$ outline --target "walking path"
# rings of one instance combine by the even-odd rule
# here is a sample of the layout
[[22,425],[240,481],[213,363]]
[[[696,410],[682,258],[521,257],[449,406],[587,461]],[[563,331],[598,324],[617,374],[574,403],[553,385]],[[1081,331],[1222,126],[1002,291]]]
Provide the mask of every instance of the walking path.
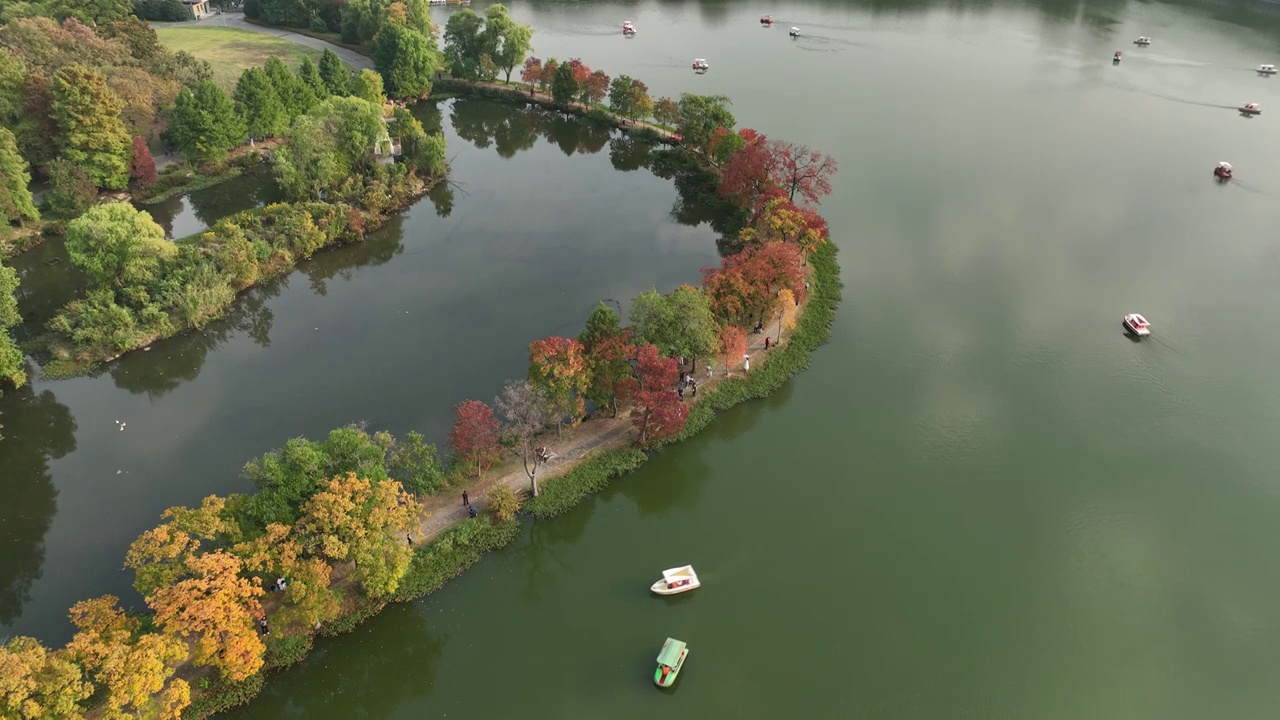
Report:
[[[624,412],[618,418],[596,417],[566,431],[560,441],[549,437],[547,445],[554,455],[538,471],[539,488],[571,469],[580,460],[593,452],[619,448],[634,442],[638,436],[637,428]],[[432,540],[453,525],[467,517],[467,510],[457,493],[423,498],[424,509],[420,517],[419,527],[411,533],[415,544]],[[482,510],[488,506],[487,494],[494,486],[505,485],[518,495],[530,489],[530,482],[521,462],[504,464],[465,488],[472,505]],[[760,366],[766,359],[765,338],[776,338],[777,327],[774,323],[772,333],[748,334],[748,354],[753,365]],[[695,376],[701,390],[708,391],[725,378],[742,372],[742,362],[737,362],[729,376],[720,368],[716,368],[713,377],[707,378],[703,368]],[[686,394],[684,401],[693,405],[700,399]],[[785,331],[784,337],[790,336],[790,331]],[[771,347],[778,346],[771,341]]]

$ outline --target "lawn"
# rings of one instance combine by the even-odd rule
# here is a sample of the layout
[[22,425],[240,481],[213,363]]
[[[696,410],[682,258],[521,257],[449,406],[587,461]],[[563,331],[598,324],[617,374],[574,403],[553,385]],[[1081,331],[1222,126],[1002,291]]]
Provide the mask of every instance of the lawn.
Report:
[[306,55],[317,61],[323,51],[276,37],[235,28],[211,26],[163,26],[157,25],[155,29],[161,42],[174,51],[186,51],[198,58],[209,61],[213,67],[213,79],[229,92],[233,89],[238,78],[244,69],[255,66],[262,66],[271,55],[278,55],[291,67],[296,67]]

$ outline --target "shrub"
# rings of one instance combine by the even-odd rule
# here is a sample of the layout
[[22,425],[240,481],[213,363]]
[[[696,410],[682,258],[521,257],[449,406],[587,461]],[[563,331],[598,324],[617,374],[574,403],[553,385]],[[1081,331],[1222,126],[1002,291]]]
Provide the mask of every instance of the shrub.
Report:
[[310,651],[313,645],[312,635],[278,635],[274,634],[267,639],[263,670],[267,671],[284,668],[302,661]]
[[241,682],[232,682],[216,676],[207,688],[198,689],[193,692],[192,702],[182,711],[182,718],[189,720],[198,720],[246,704],[260,693],[264,682],[263,674],[257,673]]
[[508,486],[501,484],[492,488],[488,494],[490,508],[499,521],[508,521],[514,518],[520,507],[520,501]]
[[318,17],[313,17],[310,23],[310,30],[317,33],[329,33],[329,27],[323,19],[317,16]]
[[394,601],[408,601],[436,591],[449,580],[458,575],[479,560],[484,554],[507,545],[519,534],[519,523],[513,520],[491,523],[478,519],[467,519],[447,530],[433,541],[418,548],[405,575],[401,579],[398,588],[393,597]]
[[348,633],[379,612],[385,607],[386,601],[382,599],[375,599],[360,595],[355,600],[350,610],[334,620],[321,626],[317,633],[321,636],[330,637]]
[[611,479],[620,476],[637,468],[647,460],[648,456],[644,451],[634,448],[621,448],[602,452],[592,456],[562,476],[545,482],[540,496],[530,499],[525,507],[537,517],[543,518],[558,515],[571,508],[587,496],[605,488]]
[[65,159],[56,159],[49,166],[49,179],[51,187],[45,198],[49,212],[68,218],[74,217],[84,212],[97,196],[97,190],[83,168]]
[[136,0],[135,5],[135,13],[140,19],[155,21],[169,21],[174,22],[190,20],[191,16],[186,7],[180,0]]
[[261,4],[260,0],[244,0],[243,5],[243,12],[246,18],[251,19],[259,19],[261,16]]

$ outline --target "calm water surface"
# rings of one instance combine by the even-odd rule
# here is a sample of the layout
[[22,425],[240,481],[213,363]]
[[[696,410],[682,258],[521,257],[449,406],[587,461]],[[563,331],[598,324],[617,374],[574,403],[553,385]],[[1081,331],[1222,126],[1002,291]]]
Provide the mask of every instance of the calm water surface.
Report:
[[[834,153],[843,167],[825,211],[840,246],[847,290],[833,339],[802,376],[769,401],[741,408],[562,519],[533,525],[519,541],[425,601],[392,609],[275,680],[238,718],[738,717],[1256,719],[1280,712],[1280,572],[1278,568],[1280,387],[1272,371],[1279,349],[1280,253],[1275,244],[1280,143],[1268,117],[1241,119],[1229,107],[1250,100],[1280,108],[1280,86],[1250,69],[1280,57],[1277,22],[1230,6],[1099,3],[510,3],[512,14],[534,22],[536,51],[644,79],[656,94],[727,93],[745,124]],[[594,300],[686,280],[714,253],[710,236],[667,221],[674,191],[644,172],[615,173],[601,155],[567,156],[543,141],[505,161],[520,134],[475,152],[450,132],[462,192],[444,220],[423,204],[407,217],[383,264],[349,263],[316,292],[310,267],[262,303],[270,333],[248,321],[202,351],[176,343],[133,361],[146,387],[124,393],[116,376],[36,386],[21,404],[32,439],[18,458],[46,491],[29,495],[53,525],[20,550],[37,575],[17,626],[45,629],[73,597],[124,585],[111,571],[128,539],[166,505],[240,487],[234,468],[292,433],[316,433],[353,417],[440,433],[443,406],[465,396],[487,397],[522,366],[526,339],[576,329]],[[673,692],[651,686],[652,660],[667,635],[690,642],[691,659]],[[646,587],[664,566],[696,563],[705,587],[669,602],[647,596]],[[1145,312],[1157,335],[1137,344],[1120,335],[1121,314]],[[1216,160],[1233,161],[1238,180],[1219,187],[1208,176]],[[592,264],[597,247],[633,254]],[[707,57],[713,71],[692,77],[691,58]],[[616,32],[624,18],[640,29],[632,41]],[[131,420],[126,433],[110,435],[116,413]],[[1156,38],[1150,49],[1129,45],[1138,34]],[[442,269],[459,252],[476,261]]]

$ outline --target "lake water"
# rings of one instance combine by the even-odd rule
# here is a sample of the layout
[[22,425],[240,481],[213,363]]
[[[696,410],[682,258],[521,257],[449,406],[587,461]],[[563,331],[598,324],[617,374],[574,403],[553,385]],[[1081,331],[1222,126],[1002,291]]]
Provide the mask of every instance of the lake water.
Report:
[[[1270,128],[1280,86],[1251,68],[1280,61],[1278,22],[1244,4],[792,2],[782,5],[712,2],[511,2],[512,15],[534,22],[536,52],[642,78],[655,94],[726,93],[743,124],[835,154],[843,167],[824,209],[841,252],[846,291],[833,337],[808,370],[771,399],[740,408],[564,517],[540,524],[428,600],[391,609],[276,679],[238,718],[728,717],[1145,719],[1272,718],[1280,708],[1280,568],[1276,358],[1279,354],[1280,254],[1276,241],[1280,140]],[[57,635],[59,612],[75,597],[126,585],[114,568],[128,540],[164,506],[242,487],[234,468],[289,435],[317,433],[351,418],[439,435],[456,398],[492,396],[502,378],[521,373],[527,339],[575,330],[596,299],[689,280],[715,254],[711,233],[670,223],[674,189],[644,172],[616,173],[604,155],[568,155],[542,140],[525,152],[519,133],[494,120],[508,140],[481,151],[450,134],[458,191],[447,219],[421,203],[386,240],[316,259],[341,265],[317,293],[310,265],[269,297],[239,313],[222,340],[183,339],[119,364],[134,371],[35,387],[25,421],[2,418],[38,483],[30,532],[14,548],[37,573],[14,626]],[[672,692],[652,687],[653,658],[668,635],[690,643],[691,658]],[[649,597],[647,587],[663,568],[693,562],[705,586],[671,601]],[[1136,310],[1152,320],[1155,336],[1138,344],[1121,335],[1120,316]],[[1238,178],[1220,186],[1209,175],[1217,160],[1233,162]],[[1260,101],[1264,115],[1245,120],[1230,108]],[[708,58],[711,73],[691,75],[692,57]],[[628,41],[617,30],[626,18],[640,30]],[[130,427],[111,435],[117,413]]]

